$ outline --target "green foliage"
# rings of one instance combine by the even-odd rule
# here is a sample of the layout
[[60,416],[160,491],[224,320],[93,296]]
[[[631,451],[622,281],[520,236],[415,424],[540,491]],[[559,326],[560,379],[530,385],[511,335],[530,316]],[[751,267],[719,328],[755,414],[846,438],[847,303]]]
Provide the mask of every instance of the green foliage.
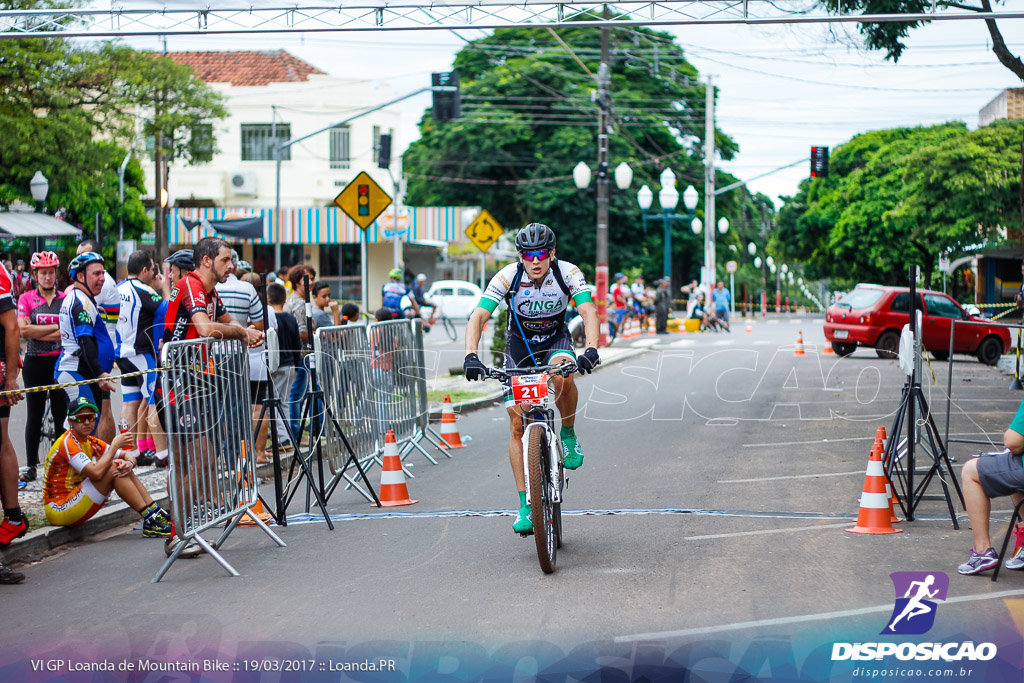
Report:
[[[144,176],[136,153],[126,168],[124,204],[118,197],[118,168],[139,135],[151,135],[158,129],[164,130],[165,150],[177,158],[195,162],[209,157],[212,150],[210,136],[192,136],[192,130],[205,124],[227,115],[218,93],[196,79],[189,68],[167,59],[112,43],[84,46],[67,40],[33,38],[0,40],[0,151],[0,207],[16,201],[32,202],[28,183],[36,171],[42,171],[50,183],[45,207],[51,214],[63,208],[68,222],[80,225],[91,235],[97,213],[104,234],[109,234],[123,218],[126,237],[137,237],[153,228],[140,198],[145,191]],[[40,3],[14,3],[36,7]]]
[[970,132],[961,121],[928,127],[881,130],[859,135],[833,151],[828,178],[804,180],[796,196],[787,200],[778,217],[778,228],[772,235],[772,248],[782,259],[807,262],[807,278],[831,277],[840,288],[862,280],[886,284],[904,284],[906,263],[919,263],[929,285],[940,251],[954,252],[985,241],[996,243],[1006,229],[1019,229],[1020,145],[1024,122],[1004,120]]
[[[599,66],[600,29],[570,26],[559,27],[557,36],[571,47],[589,74],[547,29],[508,27],[469,44],[456,56],[454,65],[460,72],[463,103],[463,118],[435,123],[428,110],[420,122],[421,137],[404,154],[403,167],[408,176],[408,202],[413,205],[481,205],[510,231],[532,221],[547,223],[557,232],[560,254],[592,276],[596,249],[596,168],[598,106],[591,98]],[[635,192],[646,183],[656,195],[660,188],[658,177],[666,164],[676,175],[680,195],[690,183],[702,190],[705,88],[697,81],[697,72],[668,34],[639,28],[611,31],[611,90],[614,107],[614,131],[609,138],[609,175],[624,160],[634,170],[633,185],[624,193],[610,183],[609,218],[610,271],[640,271],[649,279],[662,275],[663,227],[660,215],[651,216],[645,232]],[[703,251],[702,237],[693,235],[688,221],[676,220],[671,223],[673,272],[677,281],[697,276]],[[737,216],[751,195],[742,189],[719,197],[719,215]],[[582,160],[595,171],[590,189],[579,192],[571,179],[572,169]],[[720,130],[715,138],[722,158],[732,159],[739,147]],[[717,175],[721,185],[736,180],[725,174]],[[453,182],[447,179],[474,179],[483,183]]]
[[492,367],[503,367],[504,363],[504,355],[507,344],[507,333],[509,312],[507,307],[502,307],[499,311],[498,315],[494,323],[494,332],[491,345],[492,363]]

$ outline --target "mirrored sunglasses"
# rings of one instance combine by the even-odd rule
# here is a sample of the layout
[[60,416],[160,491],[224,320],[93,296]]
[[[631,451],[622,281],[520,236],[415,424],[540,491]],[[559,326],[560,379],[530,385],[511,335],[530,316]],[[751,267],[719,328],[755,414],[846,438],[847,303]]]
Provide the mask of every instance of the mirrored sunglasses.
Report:
[[540,249],[538,250],[534,250],[520,251],[520,254],[525,261],[529,261],[538,260],[542,261],[548,258],[550,254],[550,249]]
[[95,422],[97,416],[93,415],[85,415],[81,416],[71,416],[67,419],[72,422],[86,424]]

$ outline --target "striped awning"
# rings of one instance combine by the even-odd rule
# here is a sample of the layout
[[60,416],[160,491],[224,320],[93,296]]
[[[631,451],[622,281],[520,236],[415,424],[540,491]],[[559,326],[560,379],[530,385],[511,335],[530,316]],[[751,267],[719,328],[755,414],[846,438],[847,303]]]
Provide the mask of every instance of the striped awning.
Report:
[[[194,243],[204,237],[217,235],[208,226],[210,222],[259,216],[263,219],[263,238],[243,241],[259,244],[275,244],[278,240],[283,244],[319,244],[360,243],[362,230],[338,208],[283,209],[278,212],[272,209],[192,208],[171,208],[168,223],[168,242],[173,245]],[[479,212],[479,207],[407,207],[409,230],[402,237],[403,241],[427,240],[452,243],[467,241],[464,230]],[[366,230],[368,243],[385,242],[384,229],[392,227],[379,219]],[[187,229],[180,219],[201,222],[195,228]]]

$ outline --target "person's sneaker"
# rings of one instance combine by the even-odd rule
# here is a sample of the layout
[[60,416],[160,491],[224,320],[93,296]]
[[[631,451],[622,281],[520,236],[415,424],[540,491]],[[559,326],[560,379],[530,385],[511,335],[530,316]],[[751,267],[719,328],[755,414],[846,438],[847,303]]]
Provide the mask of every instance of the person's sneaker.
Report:
[[567,469],[574,470],[578,468],[582,465],[584,459],[584,455],[578,443],[577,437],[562,437],[561,440],[563,466]]
[[28,531],[28,523],[26,518],[22,517],[21,522],[17,524],[6,518],[0,524],[0,548],[5,548],[16,539],[26,535]]
[[136,458],[137,465],[141,467],[153,465],[155,461],[155,451],[149,450],[142,450]]
[[1004,568],[1012,570],[1024,570],[1024,545],[1016,553],[1015,555],[1004,563]]
[[24,574],[14,571],[0,563],[0,584],[16,584],[21,582],[26,578]]
[[532,517],[530,508],[521,508],[518,512],[515,520],[513,524],[513,528],[514,532],[522,534],[533,534],[533,528]]
[[[204,551],[198,543],[193,540],[189,540],[178,557],[181,558],[194,558]],[[172,536],[166,540],[164,546],[166,555],[170,557],[181,543],[186,542],[176,536]]]
[[167,538],[171,536],[172,532],[172,526],[169,519],[164,516],[157,514],[150,518],[144,520],[143,525],[143,537],[158,537]]
[[983,553],[979,553],[973,548],[967,561],[958,567],[958,572],[963,575],[971,575],[979,573],[995,567],[999,561],[998,555],[994,549],[990,547]]
[[26,466],[26,467],[21,468],[19,475],[19,481],[24,483],[35,481],[37,477],[37,467],[30,467]]
[[169,463],[167,459],[165,459],[154,457],[154,463],[153,463],[156,468],[161,469],[168,467]]

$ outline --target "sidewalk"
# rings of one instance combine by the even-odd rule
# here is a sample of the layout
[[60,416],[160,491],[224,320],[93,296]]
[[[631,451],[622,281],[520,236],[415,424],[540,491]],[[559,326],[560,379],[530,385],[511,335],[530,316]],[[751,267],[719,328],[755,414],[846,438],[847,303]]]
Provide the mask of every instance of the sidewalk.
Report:
[[[130,524],[134,525],[141,521],[138,514],[115,496],[115,500],[104,507],[93,518],[75,528],[46,526],[33,530],[25,537],[14,542],[4,551],[0,551],[0,562],[7,564],[32,561],[69,544],[86,541],[99,534]],[[463,414],[498,404],[502,392],[497,382],[470,383],[462,376],[438,376],[427,380],[428,391],[479,391],[482,396],[452,404],[456,413]],[[164,507],[169,503],[166,485],[166,470],[147,467],[139,469],[139,476],[157,503]],[[42,515],[42,482],[40,478],[19,494],[23,509],[31,510],[34,515]],[[635,349],[623,346],[603,349],[601,353],[602,362],[597,370],[643,353],[644,349]],[[264,464],[257,468],[258,477],[264,481],[273,480],[273,464]],[[434,421],[440,420],[441,402],[432,402],[430,404],[430,418]],[[291,456],[282,456],[282,467],[287,468]]]

